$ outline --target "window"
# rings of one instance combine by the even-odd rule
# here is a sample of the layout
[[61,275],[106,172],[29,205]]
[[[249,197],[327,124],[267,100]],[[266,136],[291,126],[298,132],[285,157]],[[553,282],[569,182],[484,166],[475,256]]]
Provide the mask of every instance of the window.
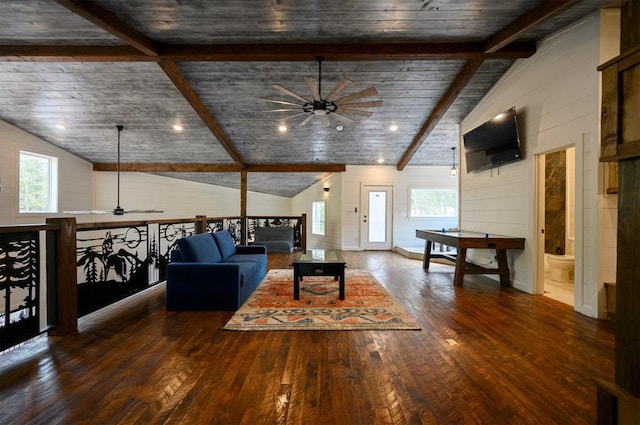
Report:
[[20,152],[19,175],[19,213],[53,213],[57,212],[57,158],[22,151]]
[[409,218],[436,217],[457,217],[457,188],[419,188],[415,187],[410,189],[410,193]]
[[325,235],[325,201],[316,201],[312,203],[312,233],[318,235]]

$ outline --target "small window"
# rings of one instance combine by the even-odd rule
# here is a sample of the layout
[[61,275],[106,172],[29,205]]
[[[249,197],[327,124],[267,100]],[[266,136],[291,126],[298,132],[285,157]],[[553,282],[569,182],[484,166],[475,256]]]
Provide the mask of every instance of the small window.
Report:
[[438,217],[457,217],[457,188],[410,188],[410,194],[409,217],[412,218]]
[[58,196],[57,189],[58,185],[57,176],[57,158],[38,154],[20,151],[19,176],[19,213],[57,213]]
[[312,203],[312,233],[318,235],[325,235],[325,201],[316,201]]

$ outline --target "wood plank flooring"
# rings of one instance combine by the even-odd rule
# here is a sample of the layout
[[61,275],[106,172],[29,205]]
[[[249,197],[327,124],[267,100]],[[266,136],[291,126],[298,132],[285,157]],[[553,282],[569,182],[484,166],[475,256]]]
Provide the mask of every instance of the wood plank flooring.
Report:
[[[506,288],[484,276],[466,276],[463,288],[452,286],[453,267],[434,263],[426,273],[420,262],[389,252],[344,252],[348,267],[368,269],[420,324],[422,331],[324,331],[236,332],[221,330],[233,312],[165,312],[162,285],[81,320],[79,335],[65,338],[40,337],[0,356],[0,415],[2,424],[419,424],[481,423],[486,424],[584,424],[596,422],[596,378],[613,379],[614,323],[591,319],[554,300]],[[275,253],[269,257],[269,268],[288,268],[292,257]]]

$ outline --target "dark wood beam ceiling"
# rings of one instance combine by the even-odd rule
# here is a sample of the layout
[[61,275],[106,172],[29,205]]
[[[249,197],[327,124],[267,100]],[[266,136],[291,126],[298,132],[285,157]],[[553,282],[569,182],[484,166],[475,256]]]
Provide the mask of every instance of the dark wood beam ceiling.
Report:
[[124,41],[130,46],[0,46],[0,60],[113,61],[157,61],[165,73],[227,151],[240,171],[250,171],[229,139],[209,112],[178,68],[175,61],[309,61],[320,55],[332,60],[389,60],[464,59],[468,62],[428,117],[397,165],[398,170],[403,170],[429,134],[468,82],[486,59],[530,57],[536,50],[532,43],[513,43],[524,33],[577,3],[579,0],[548,0],[521,16],[482,43],[392,43],[280,44],[206,45],[202,46],[186,45],[159,45],[103,7],[88,0],[55,0],[61,5]]
[[133,27],[120,19],[113,13],[94,2],[85,0],[55,0],[57,3],[101,28],[142,52],[148,55],[153,56],[157,55],[157,50],[153,41]]
[[401,159],[396,167],[401,172],[406,166],[412,157],[422,144],[427,135],[431,132],[438,122],[458,96],[461,91],[475,74],[482,64],[483,60],[468,61],[464,67],[439,101],[433,111],[426,120]]
[[232,142],[206,107],[174,62],[166,61],[163,60],[158,63],[161,68],[197,114],[221,144],[236,164],[242,169],[246,167],[240,155],[235,148]]
[[0,45],[0,61],[41,61],[134,62],[167,60],[176,62],[197,61],[297,61],[314,62],[319,55],[331,61],[388,61],[411,60],[464,60],[487,59],[510,59],[527,58],[535,54],[535,44],[530,42],[514,43],[494,52],[484,53],[484,43],[306,43],[270,44],[170,45],[162,46],[157,56],[149,56],[130,46],[101,45],[97,46],[75,45]]
[[[246,164],[245,168],[241,168],[237,165],[231,164],[201,164],[191,163],[187,164],[165,163],[120,163],[120,171],[127,172],[243,172],[241,171],[266,173],[271,172],[343,172],[347,169],[345,164],[268,164],[263,165],[259,164]],[[117,163],[93,163],[93,171],[117,171]]]
[[485,43],[484,53],[494,53],[516,40],[523,34],[574,5],[580,2],[580,0],[548,0],[535,8],[522,15],[518,18],[489,38]]

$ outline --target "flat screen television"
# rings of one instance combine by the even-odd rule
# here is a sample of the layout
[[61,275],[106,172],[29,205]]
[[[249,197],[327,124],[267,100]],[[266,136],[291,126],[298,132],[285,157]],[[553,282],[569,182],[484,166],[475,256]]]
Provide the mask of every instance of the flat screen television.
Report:
[[513,106],[512,108],[498,115],[492,119],[463,135],[463,140],[467,170],[467,173],[477,172],[513,162],[522,160],[522,155],[518,130],[516,110]]

